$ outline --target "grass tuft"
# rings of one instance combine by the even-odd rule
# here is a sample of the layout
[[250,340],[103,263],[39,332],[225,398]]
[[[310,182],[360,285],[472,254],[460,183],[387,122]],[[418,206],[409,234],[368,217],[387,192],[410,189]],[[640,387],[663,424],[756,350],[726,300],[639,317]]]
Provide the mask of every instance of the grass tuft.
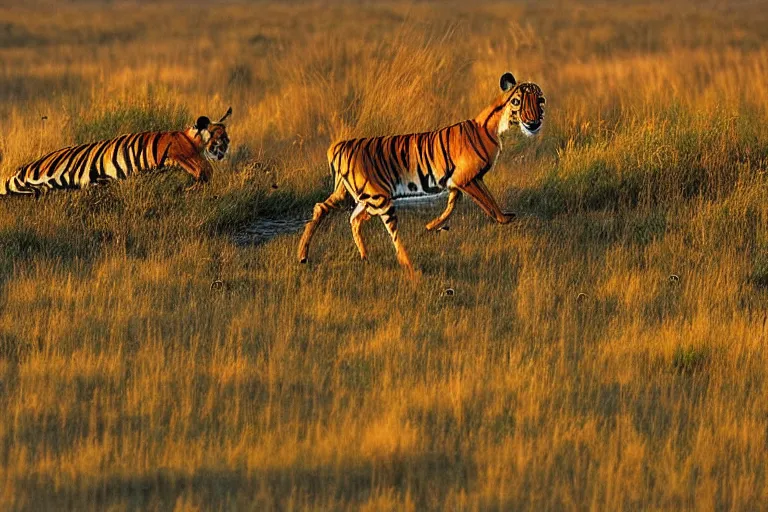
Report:
[[691,346],[678,346],[675,350],[672,361],[673,369],[678,373],[686,375],[695,375],[705,370],[710,360],[710,352],[705,348],[699,348]]
[[157,102],[150,96],[147,100],[140,103],[122,103],[104,108],[92,114],[83,116],[74,116],[72,132],[75,144],[83,144],[112,138],[122,134],[152,131],[181,130],[194,122],[186,108]]

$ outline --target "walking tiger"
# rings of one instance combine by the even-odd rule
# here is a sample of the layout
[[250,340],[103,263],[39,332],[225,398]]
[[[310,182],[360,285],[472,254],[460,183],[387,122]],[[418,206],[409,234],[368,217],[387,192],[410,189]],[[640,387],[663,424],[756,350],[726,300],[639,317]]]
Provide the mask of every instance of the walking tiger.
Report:
[[425,226],[429,231],[441,227],[452,214],[457,200],[462,193],[469,195],[485,213],[500,223],[508,223],[515,215],[502,211],[482,179],[493,167],[502,147],[500,135],[516,124],[525,136],[538,134],[542,126],[545,100],[541,88],[533,82],[517,83],[513,75],[507,72],[500,79],[501,94],[476,117],[432,132],[344,140],[331,145],[327,153],[331,173],[334,178],[334,191],[324,202],[315,204],[312,218],[306,225],[298,250],[299,262],[307,262],[310,241],[315,231],[330,210],[339,208],[349,194],[356,203],[350,221],[354,240],[362,258],[367,255],[361,232],[361,225],[373,216],[381,218],[391,238],[399,263],[413,273],[413,267],[399,236],[394,200],[402,197],[436,194],[448,189],[448,202],[444,212]]

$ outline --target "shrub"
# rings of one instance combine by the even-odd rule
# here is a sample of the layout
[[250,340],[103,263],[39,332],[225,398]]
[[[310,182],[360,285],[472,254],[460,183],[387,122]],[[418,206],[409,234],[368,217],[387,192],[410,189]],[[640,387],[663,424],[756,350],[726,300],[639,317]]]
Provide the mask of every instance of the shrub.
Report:
[[191,125],[194,120],[186,108],[167,104],[159,104],[151,98],[143,103],[131,104],[122,103],[115,106],[109,106],[91,116],[73,116],[73,134],[75,143],[80,144],[113,138],[122,134],[146,131],[157,131],[181,129],[187,125]]

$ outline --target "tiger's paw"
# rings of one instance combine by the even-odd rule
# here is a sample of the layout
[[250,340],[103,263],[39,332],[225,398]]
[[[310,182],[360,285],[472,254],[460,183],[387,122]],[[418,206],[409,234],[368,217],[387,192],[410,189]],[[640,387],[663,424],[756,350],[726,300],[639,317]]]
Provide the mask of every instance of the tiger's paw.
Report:
[[430,222],[426,225],[426,229],[429,231],[434,231],[447,230],[450,228],[446,225],[444,225],[445,221],[441,221],[437,219]]
[[517,218],[517,214],[514,212],[503,212],[504,216],[504,220],[502,223],[506,224],[511,222]]

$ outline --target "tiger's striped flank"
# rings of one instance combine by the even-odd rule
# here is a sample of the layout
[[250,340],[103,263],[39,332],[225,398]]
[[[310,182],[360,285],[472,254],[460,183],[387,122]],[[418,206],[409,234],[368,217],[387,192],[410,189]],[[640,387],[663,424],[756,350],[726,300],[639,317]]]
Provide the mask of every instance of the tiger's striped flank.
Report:
[[229,147],[229,139],[223,121],[233,112],[230,107],[226,113],[217,123],[212,123],[208,117],[201,116],[194,125],[185,131],[147,132],[122,135],[114,139],[59,149],[19,168],[16,173],[0,182],[0,195],[33,195],[37,197],[44,191],[59,189],[76,189],[113,180],[124,179],[133,174],[177,164],[193,176],[198,182],[208,182],[213,172],[211,161],[223,159]]
[[502,93],[476,117],[432,132],[345,140],[331,145],[327,154],[331,173],[334,177],[334,191],[326,201],[315,205],[312,218],[307,224],[298,248],[299,262],[307,262],[310,241],[315,231],[329,211],[339,208],[348,195],[357,203],[350,219],[353,237],[362,258],[368,256],[361,234],[361,225],[373,216],[380,217],[392,240],[400,264],[413,272],[413,267],[399,236],[398,223],[394,200],[402,197],[432,195],[448,190],[448,203],[446,209],[425,227],[429,230],[438,229],[448,220],[461,193],[467,194],[491,217],[500,223],[508,223],[515,214],[502,211],[482,179],[493,167],[502,148],[500,135],[516,124],[525,136],[538,134],[543,123],[545,98],[540,87],[534,83],[517,83],[511,73],[505,73],[500,80]]

